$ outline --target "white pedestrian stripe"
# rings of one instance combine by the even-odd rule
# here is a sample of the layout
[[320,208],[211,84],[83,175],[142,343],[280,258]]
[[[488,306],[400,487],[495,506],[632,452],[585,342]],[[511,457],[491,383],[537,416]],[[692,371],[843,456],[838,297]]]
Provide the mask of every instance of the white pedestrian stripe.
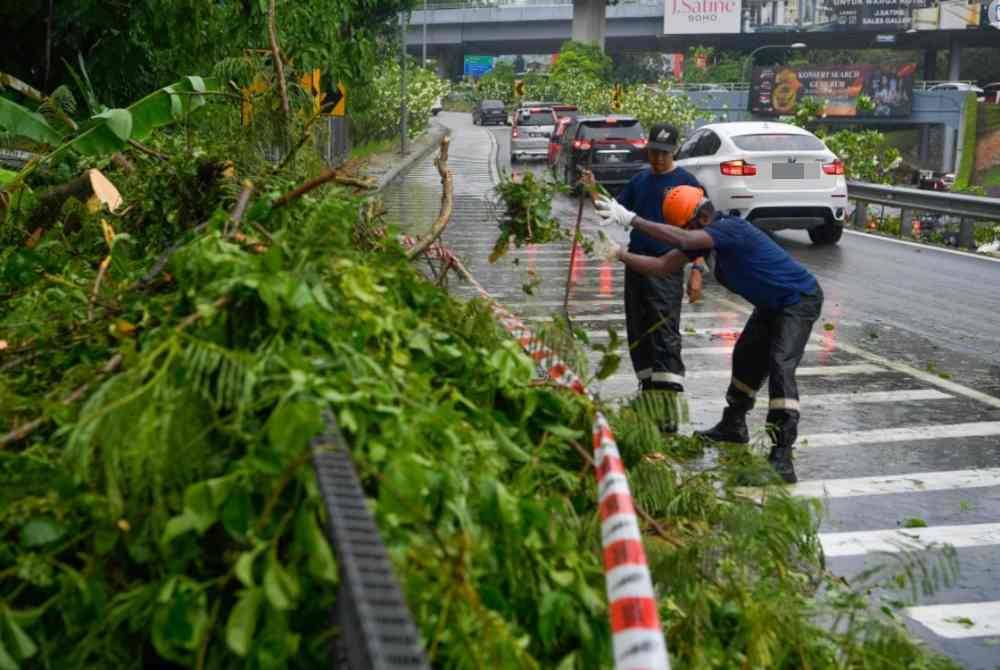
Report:
[[990,601],[986,602],[971,602],[955,604],[922,606],[905,608],[903,614],[931,630],[936,635],[950,639],[958,639],[1000,636],[1000,601]]
[[[799,399],[802,406],[808,409],[837,405],[891,403],[917,401],[946,400],[954,397],[934,389],[909,390],[821,394],[803,396]],[[725,398],[720,397],[711,399],[699,400],[689,400],[689,404],[692,410],[710,410],[714,411],[726,406]]]
[[791,495],[802,497],[836,498],[964,489],[1000,486],[1000,468],[987,468],[983,469],[911,473],[902,475],[803,481],[787,488]]
[[[571,316],[574,320],[584,322],[612,322],[619,321],[624,323],[627,318],[624,313],[605,314],[571,313]],[[731,312],[690,312],[682,314],[681,319],[682,323],[687,320],[704,319],[740,319],[741,315]],[[545,315],[522,316],[522,320],[535,322],[546,321],[562,314],[547,314]]]
[[957,548],[982,547],[1000,545],[1000,523],[976,524],[852,532],[819,533],[819,537],[826,558],[866,555],[877,552],[896,553],[906,550],[920,549],[932,544],[947,544]]
[[993,436],[1000,435],[1000,420],[990,422],[976,422],[905,427],[807,435],[800,437],[800,443],[805,447],[826,447],[847,446],[863,444],[868,445],[895,442],[907,442],[946,439]]
[[[796,373],[797,377],[873,374],[884,372],[884,369],[878,366],[865,364],[856,364],[854,365],[799,367]],[[725,369],[723,370],[694,370],[687,373],[688,379],[729,379],[731,375],[731,370]]]

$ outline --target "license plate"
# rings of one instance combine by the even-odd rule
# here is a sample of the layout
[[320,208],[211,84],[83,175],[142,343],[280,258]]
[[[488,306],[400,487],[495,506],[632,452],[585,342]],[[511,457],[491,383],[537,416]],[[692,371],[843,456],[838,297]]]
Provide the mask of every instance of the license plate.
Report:
[[627,152],[617,153],[619,152],[598,152],[598,157],[600,161],[606,163],[619,163],[624,162]]
[[803,164],[797,163],[775,163],[772,167],[772,179],[783,179],[787,180],[794,179],[804,179],[805,173]]

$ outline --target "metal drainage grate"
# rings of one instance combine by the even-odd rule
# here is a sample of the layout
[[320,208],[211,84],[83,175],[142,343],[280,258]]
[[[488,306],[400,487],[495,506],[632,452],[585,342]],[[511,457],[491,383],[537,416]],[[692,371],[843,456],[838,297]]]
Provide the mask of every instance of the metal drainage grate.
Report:
[[394,575],[391,563],[372,516],[366,505],[364,493],[333,415],[327,414],[327,432],[312,440],[313,462],[328,514],[328,535],[339,563],[341,581],[334,618],[340,629],[337,645],[335,666],[356,670],[428,669],[419,636]]

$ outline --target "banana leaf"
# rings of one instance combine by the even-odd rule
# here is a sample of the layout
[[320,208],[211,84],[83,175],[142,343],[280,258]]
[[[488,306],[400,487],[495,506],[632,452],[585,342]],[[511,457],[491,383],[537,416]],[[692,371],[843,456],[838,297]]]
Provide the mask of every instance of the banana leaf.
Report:
[[51,146],[58,146],[63,139],[63,135],[53,128],[41,115],[0,96],[0,128],[10,134],[23,137],[39,144]]
[[72,151],[86,155],[106,155],[122,149],[130,140],[142,141],[156,129],[182,120],[194,110],[205,104],[205,98],[203,94],[220,90],[218,81],[190,76],[154,92],[137,101],[128,107],[107,110],[90,118],[94,124],[61,146],[47,157],[48,162],[57,159],[67,151]]

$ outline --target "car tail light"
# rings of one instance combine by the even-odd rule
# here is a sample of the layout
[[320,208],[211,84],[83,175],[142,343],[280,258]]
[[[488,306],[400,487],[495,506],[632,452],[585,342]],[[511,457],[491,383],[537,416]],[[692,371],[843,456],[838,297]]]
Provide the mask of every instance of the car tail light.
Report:
[[722,174],[728,176],[757,176],[757,166],[742,160],[722,162],[720,168]]
[[588,140],[575,140],[572,145],[574,149],[587,151],[591,149],[591,142]]
[[647,147],[647,140],[643,139],[636,139],[632,140],[629,140],[629,144],[634,147],[641,149]]
[[516,138],[517,137],[519,136],[518,129],[516,126],[512,128],[512,137]]
[[614,125],[617,123],[617,119],[614,117],[607,117],[604,122],[610,125]]
[[826,175],[845,175],[845,170],[844,163],[839,159],[823,165],[823,170]]

